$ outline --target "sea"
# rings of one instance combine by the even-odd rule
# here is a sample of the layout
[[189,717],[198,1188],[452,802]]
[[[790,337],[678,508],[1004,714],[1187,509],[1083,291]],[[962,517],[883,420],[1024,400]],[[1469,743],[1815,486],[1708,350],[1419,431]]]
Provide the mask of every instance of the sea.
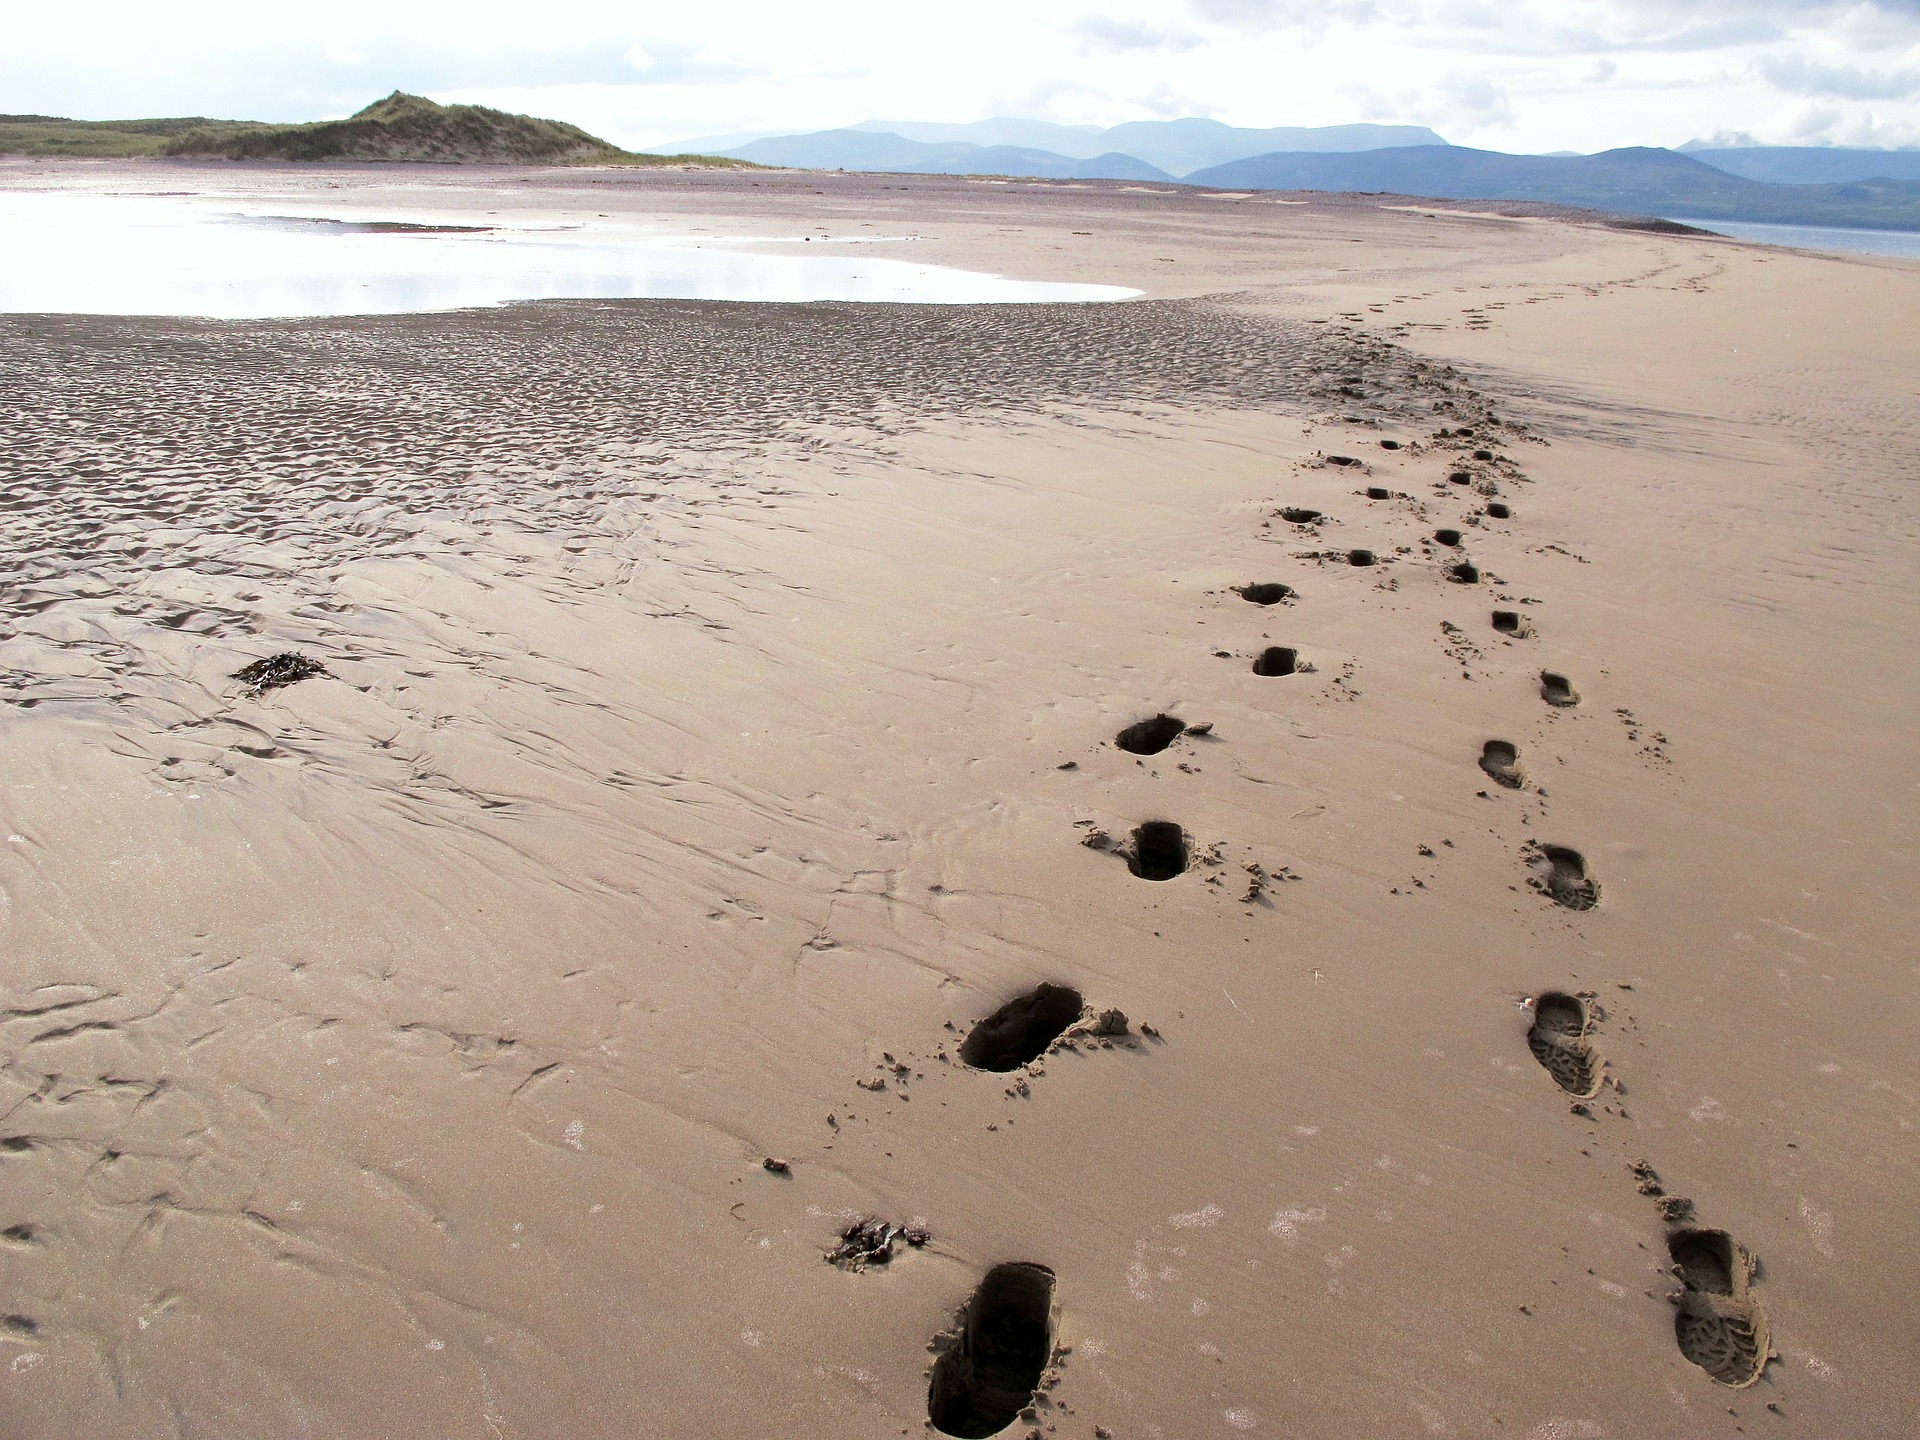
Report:
[[1796,248],[1845,253],[1860,253],[1920,259],[1920,232],[1893,231],[1870,229],[1755,223],[1672,216],[1666,218],[1740,239]]

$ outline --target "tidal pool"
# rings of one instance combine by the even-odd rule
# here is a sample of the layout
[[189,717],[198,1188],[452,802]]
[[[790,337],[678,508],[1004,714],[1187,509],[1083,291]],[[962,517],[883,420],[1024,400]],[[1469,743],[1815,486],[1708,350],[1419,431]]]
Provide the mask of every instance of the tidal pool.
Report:
[[[193,197],[11,192],[0,194],[0,312],[186,316],[231,319],[389,314],[485,307],[536,299],[658,298],[772,302],[838,301],[931,304],[1060,303],[1122,300],[1142,292],[1115,286],[1026,281],[884,257],[875,242],[724,240],[682,235],[604,220],[561,226],[400,216],[381,218],[271,213],[264,201]],[[769,245],[789,246],[803,254],[766,253]]]

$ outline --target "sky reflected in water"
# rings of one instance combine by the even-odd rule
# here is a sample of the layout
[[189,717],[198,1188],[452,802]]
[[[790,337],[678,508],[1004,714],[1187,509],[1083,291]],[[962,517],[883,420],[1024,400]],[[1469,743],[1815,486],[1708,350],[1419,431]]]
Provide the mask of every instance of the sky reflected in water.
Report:
[[0,194],[0,312],[191,316],[229,319],[310,317],[438,311],[553,298],[658,298],[772,302],[837,301],[950,304],[1078,302],[1122,300],[1141,293],[1117,286],[1032,282],[887,258],[871,243],[808,242],[805,254],[770,253],[735,242],[678,235],[601,221],[576,226],[472,228],[471,216],[441,226],[428,216],[334,217],[267,213],[264,206],[176,197],[16,192]]

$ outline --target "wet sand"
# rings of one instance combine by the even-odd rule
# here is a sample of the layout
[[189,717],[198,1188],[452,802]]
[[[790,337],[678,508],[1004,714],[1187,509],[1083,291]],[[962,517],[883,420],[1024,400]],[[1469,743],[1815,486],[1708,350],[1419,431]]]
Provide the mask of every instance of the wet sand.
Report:
[[[1008,1435],[1816,1436],[1902,1434],[1920,1402],[1915,887],[1919,265],[1355,199],[1301,204],[1126,186],[854,177],[12,163],[0,184],[239,190],[370,212],[635,216],[737,236],[897,234],[899,258],[1147,290],[1131,305],[973,309],[580,301],[431,316],[247,323],[0,316],[0,744],[6,757],[0,895],[0,1433],[23,1436],[887,1436],[927,1433],[930,1373],[965,1369],[956,1313],[1000,1265],[994,1295],[1051,1317],[1040,1398]],[[1004,1054],[975,1025],[1043,982],[1078,992],[1083,1030],[1013,1070],[966,1064]],[[866,1216],[913,1229],[886,1263],[828,1264],[843,1229]],[[287,650],[328,673],[256,693],[233,672]],[[1114,738],[1160,713],[1194,727],[1143,755]]]

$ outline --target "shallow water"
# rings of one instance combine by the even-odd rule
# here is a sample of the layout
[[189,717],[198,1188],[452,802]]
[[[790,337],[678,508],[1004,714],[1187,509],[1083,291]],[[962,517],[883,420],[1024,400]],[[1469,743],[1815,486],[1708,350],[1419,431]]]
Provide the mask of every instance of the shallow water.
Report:
[[1685,217],[1668,217],[1736,238],[1803,249],[1885,255],[1920,259],[1920,233],[1841,227],[1806,226],[1693,219]]
[[1111,301],[1140,293],[1116,286],[1034,282],[886,258],[867,245],[804,242],[806,250],[840,253],[772,254],[734,242],[689,237],[606,222],[565,227],[437,225],[418,216],[390,221],[247,213],[235,202],[206,198],[16,193],[0,195],[0,312],[194,316],[229,319],[395,314],[492,306],[533,299],[656,298],[775,302],[831,301],[962,304]]

